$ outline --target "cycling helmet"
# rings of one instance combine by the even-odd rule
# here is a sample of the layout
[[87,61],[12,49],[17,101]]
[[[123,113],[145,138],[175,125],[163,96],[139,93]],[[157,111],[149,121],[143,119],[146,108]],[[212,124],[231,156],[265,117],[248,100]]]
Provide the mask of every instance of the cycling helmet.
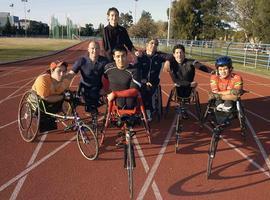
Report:
[[220,56],[222,57],[218,57],[216,60],[215,65],[217,69],[219,66],[226,66],[230,68],[232,68],[232,61],[230,57],[226,56]]

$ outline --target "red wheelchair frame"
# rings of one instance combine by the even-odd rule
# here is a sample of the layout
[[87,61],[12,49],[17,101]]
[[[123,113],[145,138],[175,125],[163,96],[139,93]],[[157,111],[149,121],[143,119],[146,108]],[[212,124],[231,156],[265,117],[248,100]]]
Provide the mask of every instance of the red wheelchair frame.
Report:
[[[113,100],[108,102],[107,112],[105,118],[106,116],[106,118],[103,131],[102,130],[100,144],[101,146],[103,142],[104,141],[106,129],[108,128],[111,122],[115,121],[125,115],[130,116],[138,115],[142,121],[150,144],[151,143],[150,128],[150,127],[148,123],[145,110],[142,99],[140,94],[136,95],[138,96],[135,96],[137,99],[137,105],[133,108],[135,109],[120,109],[116,104],[116,99]],[[123,124],[122,128],[126,129],[125,124]],[[134,96],[132,96],[126,96],[122,98],[132,97]]]

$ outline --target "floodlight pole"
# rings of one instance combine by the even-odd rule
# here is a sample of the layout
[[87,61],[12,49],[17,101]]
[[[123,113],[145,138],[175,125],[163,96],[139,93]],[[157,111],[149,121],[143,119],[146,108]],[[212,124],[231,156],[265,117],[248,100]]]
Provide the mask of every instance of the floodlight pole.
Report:
[[134,24],[136,24],[136,16],[137,8],[137,4],[138,0],[135,0],[135,4],[134,17]]
[[24,7],[25,21],[25,37],[27,37],[27,31],[26,18],[26,2],[28,2],[28,0],[22,0],[20,1],[24,2]]
[[170,28],[171,14],[171,8],[172,0],[169,0],[169,10],[168,23],[167,38],[167,48],[169,46],[170,34]]

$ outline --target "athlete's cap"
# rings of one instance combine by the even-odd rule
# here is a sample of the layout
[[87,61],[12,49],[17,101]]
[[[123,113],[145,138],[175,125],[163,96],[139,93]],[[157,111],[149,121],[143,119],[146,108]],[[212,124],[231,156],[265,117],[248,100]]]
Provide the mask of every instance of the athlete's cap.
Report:
[[58,67],[62,66],[62,65],[66,67],[68,67],[68,63],[64,61],[58,60],[53,62],[50,64],[50,69],[53,70]]

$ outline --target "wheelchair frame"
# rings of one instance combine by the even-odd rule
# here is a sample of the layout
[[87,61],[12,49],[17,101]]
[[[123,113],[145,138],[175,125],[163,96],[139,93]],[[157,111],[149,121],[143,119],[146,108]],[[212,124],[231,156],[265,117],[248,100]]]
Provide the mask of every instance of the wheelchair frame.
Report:
[[201,108],[199,96],[198,91],[197,93],[196,88],[193,88],[189,97],[179,97],[177,96],[176,85],[171,91],[169,96],[165,110],[165,116],[168,114],[171,102],[173,102],[177,104],[176,108],[175,109],[177,117],[176,121],[175,138],[175,153],[178,153],[179,151],[180,138],[180,134],[183,130],[183,113],[186,112],[187,108],[185,107],[188,105],[195,104],[195,108],[197,116],[201,127]]
[[218,143],[221,137],[221,134],[225,127],[227,127],[234,118],[237,118],[239,121],[241,132],[241,137],[242,135],[245,141],[246,137],[246,122],[245,111],[241,101],[241,100],[240,96],[236,101],[234,107],[232,111],[228,116],[222,123],[218,123],[216,119],[215,112],[219,112],[216,109],[215,103],[215,99],[210,100],[207,106],[206,110],[204,114],[203,121],[204,123],[207,120],[209,115],[211,115],[212,119],[210,122],[211,126],[213,127],[211,140],[209,149],[208,154],[207,168],[206,172],[207,176],[207,179],[209,179],[211,174],[212,168],[213,160],[215,157],[217,150]]
[[[99,153],[97,137],[93,130],[87,125],[81,119],[76,111],[76,107],[78,104],[78,98],[74,97],[76,96],[72,94],[70,100],[63,102],[67,102],[69,107],[67,111],[63,115],[47,112],[44,101],[32,90],[28,90],[23,96],[20,101],[18,115],[18,124],[20,133],[23,140],[27,142],[31,142],[35,140],[39,132],[40,121],[41,113],[43,113],[63,122],[67,120],[71,120],[73,121],[70,127],[75,129],[77,133],[77,144],[80,151],[85,158],[89,160],[93,160],[97,158]],[[86,151],[89,150],[92,149],[90,153]],[[33,125],[33,119],[36,121]]]

